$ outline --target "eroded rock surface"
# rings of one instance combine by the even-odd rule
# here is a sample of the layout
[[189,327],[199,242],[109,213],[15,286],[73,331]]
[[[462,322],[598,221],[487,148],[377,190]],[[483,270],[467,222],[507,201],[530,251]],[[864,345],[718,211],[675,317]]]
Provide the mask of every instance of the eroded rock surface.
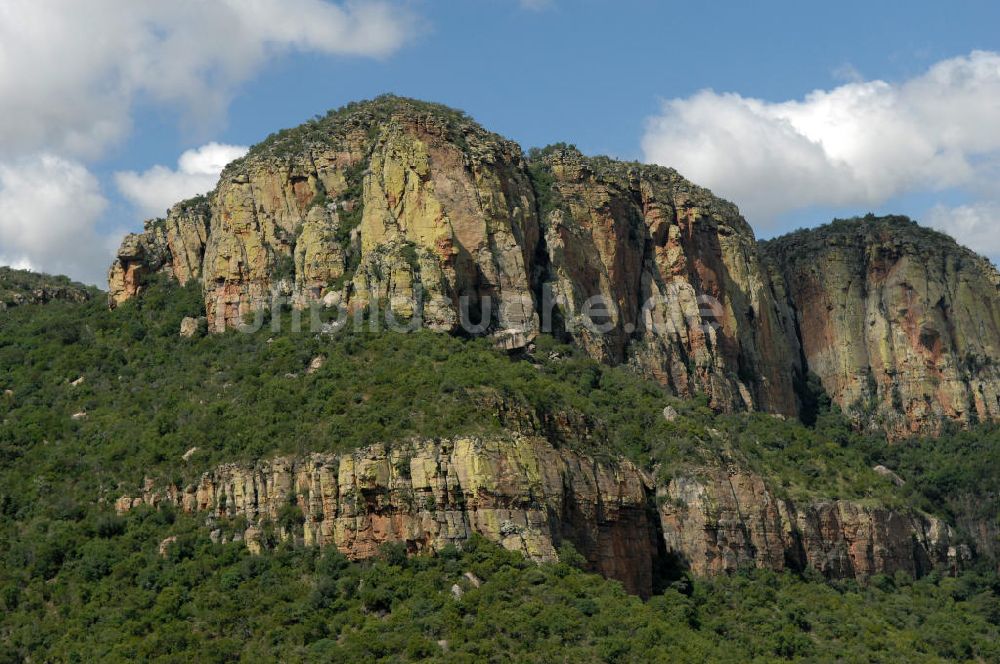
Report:
[[865,217],[784,236],[763,245],[779,296],[792,305],[808,369],[819,377],[826,391],[859,425],[900,438],[915,434],[938,434],[946,421],[968,424],[1000,418],[1000,275],[990,262],[939,233],[918,226],[904,217]]
[[166,219],[147,220],[143,233],[126,235],[109,272],[109,304],[114,307],[141,293],[147,279],[154,274],[165,274],[184,285],[192,279],[197,280],[201,278],[204,253],[209,230],[210,211],[207,199],[197,198],[175,204],[167,213]]
[[165,220],[148,221],[145,232],[126,237],[108,276],[113,306],[139,294],[149,276],[162,272],[182,283],[197,279],[203,286],[207,319],[213,331],[233,327],[280,296],[300,307],[313,303],[366,311],[404,325],[413,319],[434,330],[491,335],[499,346],[519,350],[542,329],[572,340],[601,362],[626,365],[684,396],[705,394],[716,411],[759,410],[798,416],[809,399],[807,374],[816,373],[828,394],[862,426],[896,437],[939,432],[944,422],[972,423],[1000,417],[1000,276],[988,262],[941,235],[896,218],[847,221],[758,244],[738,209],[666,168],[584,156],[570,146],[554,146],[525,157],[517,145],[483,129],[464,114],[441,106],[389,96],[350,106],[271,137],[225,168],[214,192],[171,208]]
[[[734,469],[695,468],[657,487],[651,476],[629,462],[609,463],[553,446],[540,437],[506,434],[494,437],[412,442],[387,448],[381,444],[346,455],[314,454],[300,458],[277,458],[250,465],[226,464],[204,475],[197,484],[186,487],[158,487],[149,481],[138,494],[122,496],[115,505],[120,512],[141,505],[171,504],[187,511],[204,511],[217,518],[245,516],[248,526],[241,536],[253,550],[260,550],[269,522],[281,538],[293,538],[306,545],[334,546],[352,558],[373,557],[384,542],[403,542],[411,552],[439,549],[448,544],[459,545],[476,532],[535,561],[556,561],[560,544],[568,540],[587,559],[589,568],[621,582],[631,592],[647,596],[664,565],[678,564],[702,575],[729,573],[745,567],[805,569],[811,567],[831,578],[866,578],[874,574],[904,571],[917,576],[942,563],[956,565],[969,558],[954,545],[949,527],[927,515],[842,500],[800,505],[776,498],[761,477]],[[282,529],[282,513],[291,504],[301,511],[305,524]]]
[[345,455],[314,454],[304,458],[279,458],[249,466],[229,464],[203,476],[195,487],[159,489],[149,486],[137,497],[118,500],[119,511],[141,504],[173,504],[187,511],[208,511],[219,517],[244,515],[250,523],[247,542],[259,541],[263,520],[278,521],[282,508],[292,502],[301,508],[306,520],[301,533],[282,532],[283,537],[300,537],[306,545],[335,546],[353,559],[373,556],[384,542],[404,542],[410,551],[435,550],[449,544],[460,544],[476,532],[536,561],[555,561],[559,544],[569,539],[597,572],[621,581],[632,593],[649,594],[658,544],[653,512],[649,508],[650,478],[631,463],[597,464],[592,459],[552,447],[542,439],[515,435],[501,439],[462,438],[451,441],[410,443],[389,449],[380,445]]
[[659,488],[660,517],[667,550],[687,561],[693,572],[704,575],[721,574],[754,567],[778,570],[812,568],[829,578],[865,578],[880,573],[888,575],[901,570],[917,577],[942,563],[958,564],[950,528],[938,518],[916,512],[892,510],[882,506],[847,500],[822,501],[801,505],[777,497],[759,476],[737,469],[702,469],[695,475],[677,477]]
[[[794,381],[800,370],[795,331],[784,327],[788,318],[784,303],[774,300],[768,276],[759,261],[754,234],[735,206],[690,183],[672,169],[600,158],[586,158],[573,148],[549,148],[536,164],[552,182],[547,198],[551,209],[542,219],[549,272],[546,279],[567,332],[595,358],[613,364],[626,363],[684,396],[705,392],[716,410],[765,410],[792,415],[798,413]],[[595,334],[583,323],[588,311],[587,300],[597,294],[613,304],[604,332]]]
[[[127,236],[109,275],[112,305],[139,294],[148,275],[164,272],[182,282],[199,278],[204,290],[206,314],[213,330],[236,326],[255,310],[268,307],[276,294],[302,306],[312,302],[391,312],[397,322],[417,318],[430,329],[488,334],[503,348],[523,348],[538,332],[544,318],[602,362],[631,365],[680,394],[707,393],[716,409],[763,409],[790,414],[798,412],[793,382],[800,356],[792,332],[780,326],[791,317],[781,311],[758,260],[752,232],[735,207],[688,182],[670,169],[587,158],[571,148],[549,150],[529,164],[516,144],[487,131],[457,111],[410,100],[388,97],[346,108],[295,129],[279,132],[227,167],[208,197],[174,206],[165,220],[148,222],[145,233]],[[597,295],[613,305],[608,332],[595,333],[580,325],[589,299]],[[553,295],[553,307],[545,307],[546,293]]]

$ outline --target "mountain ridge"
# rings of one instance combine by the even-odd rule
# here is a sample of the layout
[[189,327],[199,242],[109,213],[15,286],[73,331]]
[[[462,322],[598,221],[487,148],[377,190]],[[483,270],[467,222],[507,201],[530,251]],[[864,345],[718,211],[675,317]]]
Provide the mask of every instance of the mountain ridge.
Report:
[[[564,143],[524,154],[518,145],[481,127],[461,111],[405,98],[387,96],[343,107],[296,127],[273,134],[225,168],[215,191],[172,207],[165,219],[149,222],[144,233],[127,235],[108,276],[113,307],[141,292],[143,280],[163,271],[183,285],[192,279],[202,285],[206,315],[213,330],[234,327],[280,297],[299,309],[312,306],[381,313],[443,332],[485,334],[506,349],[526,348],[541,330],[576,343],[601,362],[626,365],[684,397],[705,393],[717,411],[758,410],[806,418],[818,384],[863,428],[883,427],[892,439],[939,430],[945,420],[966,424],[1000,417],[1000,320],[985,321],[984,340],[970,351],[948,329],[951,318],[931,315],[934,303],[909,308],[908,334],[898,338],[895,314],[885,316],[868,345],[896,349],[856,358],[859,329],[843,335],[823,299],[836,298],[816,281],[809,292],[790,246],[844,243],[841,254],[813,251],[815,274],[834,273],[844,251],[882,251],[882,276],[926,264],[935,250],[956,258],[963,253],[942,234],[920,242],[897,242],[847,229],[876,221],[846,221],[760,243],[736,206],[683,178],[674,169],[586,156]],[[995,277],[977,261],[956,259],[924,277],[947,293],[961,286],[988,311],[995,311]],[[851,318],[880,305],[866,296],[877,291],[901,307],[909,284],[904,280],[864,291],[840,308]],[[840,350],[828,348],[827,333],[840,334]],[[965,328],[974,329],[977,315],[969,314]],[[908,220],[892,227],[906,231]]]

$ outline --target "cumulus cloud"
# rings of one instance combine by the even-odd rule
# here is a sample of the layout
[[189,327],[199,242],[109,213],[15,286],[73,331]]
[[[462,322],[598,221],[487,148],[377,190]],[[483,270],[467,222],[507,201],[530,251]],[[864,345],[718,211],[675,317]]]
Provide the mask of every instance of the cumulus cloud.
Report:
[[[130,135],[134,107],[141,102],[177,113],[183,123],[205,130],[221,120],[236,90],[274,56],[295,51],[347,56],[384,57],[400,47],[408,37],[409,16],[400,6],[384,2],[306,0],[174,0],[170,2],[106,0],[3,0],[0,5],[0,200],[0,262],[68,272],[71,276],[97,281],[113,250],[96,228],[107,205],[86,165]],[[165,200],[212,188],[216,164],[231,146],[206,147],[183,158],[177,169],[155,168],[141,174],[124,174],[118,180],[123,192],[140,207],[163,209]]]
[[92,283],[103,281],[109,238],[99,236],[95,229],[95,222],[105,211],[108,203],[101,193],[98,181],[82,164],[53,155],[45,154],[6,164],[0,163],[0,263],[50,272],[71,274]]
[[931,226],[949,234],[961,243],[973,249],[977,252],[995,258],[1000,257],[1000,207],[1000,202],[987,201],[953,207],[939,205],[932,208],[922,221]]
[[400,46],[407,36],[403,13],[384,3],[349,3],[340,5],[320,0],[178,0],[170,2],[122,2],[118,0],[6,0],[0,4],[0,118],[0,149],[6,154],[44,149],[78,157],[94,157],[130,131],[130,111],[137,98],[175,106],[196,123],[218,119],[228,104],[236,86],[250,78],[273,54],[294,50],[336,55],[385,56]]
[[1000,163],[1000,53],[977,51],[969,55],[941,61],[917,77],[901,82],[853,81],[830,90],[816,90],[800,100],[774,102],[705,90],[692,96],[665,101],[660,115],[649,120],[642,143],[645,160],[673,166],[695,181],[738,203],[755,223],[765,226],[781,213],[809,206],[873,206],[912,190],[940,190],[957,187],[974,191],[988,190]]
[[179,157],[176,170],[158,164],[141,173],[129,171],[115,173],[115,180],[119,190],[125,198],[132,202],[141,213],[149,217],[163,216],[166,209],[178,201],[207,192],[214,188],[219,175],[226,164],[246,154],[248,147],[222,144],[213,142],[199,148],[186,151]]

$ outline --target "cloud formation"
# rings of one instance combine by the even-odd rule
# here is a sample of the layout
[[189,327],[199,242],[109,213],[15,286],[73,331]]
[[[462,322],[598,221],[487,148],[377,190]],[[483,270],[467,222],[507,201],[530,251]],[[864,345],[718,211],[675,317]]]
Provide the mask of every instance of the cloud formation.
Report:
[[[236,90],[277,54],[297,52],[382,58],[399,48],[408,37],[409,18],[402,8],[385,2],[334,2],[321,0],[174,0],[168,2],[105,0],[3,0],[0,5],[0,142],[0,260],[96,281],[110,257],[110,238],[98,234],[98,222],[107,206],[97,180],[87,171],[87,162],[100,157],[131,134],[134,107],[140,103],[177,113],[183,123],[204,130],[221,121]],[[226,151],[219,146],[183,157],[176,172],[162,167],[118,178],[123,191],[140,207],[162,211],[165,201],[212,187],[206,163]]]
[[212,142],[199,148],[185,151],[179,158],[176,170],[158,164],[142,173],[131,171],[119,172],[115,174],[116,185],[123,196],[134,204],[139,212],[148,217],[163,217],[166,210],[175,203],[198,194],[203,194],[213,189],[223,168],[230,162],[246,154],[248,147],[222,144]]
[[93,283],[103,280],[109,241],[95,233],[95,222],[105,211],[107,204],[96,179],[82,164],[49,154],[23,158],[8,164],[0,163],[0,263],[31,269],[70,274]]
[[1000,167],[1000,54],[978,50],[970,55],[941,61],[917,77],[898,83],[879,81],[853,81],[830,90],[816,90],[801,100],[774,102],[705,90],[692,96],[664,101],[661,114],[649,120],[642,142],[645,160],[675,167],[689,178],[738,203],[753,223],[765,227],[782,213],[810,206],[873,206],[910,191],[961,188],[974,193],[990,191]]
[[981,254],[995,258],[1000,256],[1000,201],[984,201],[966,205],[952,207],[938,205],[930,209],[922,222],[949,234],[962,244]]
[[177,0],[170,2],[122,2],[118,0],[6,0],[0,4],[0,118],[0,150],[5,154],[46,150],[79,157],[94,157],[130,132],[132,105],[139,99],[173,106],[193,122],[209,122],[221,118],[237,86],[253,76],[270,56],[289,51],[307,51],[333,55],[386,56],[399,47],[406,38],[405,15],[385,3],[334,4],[320,0]]

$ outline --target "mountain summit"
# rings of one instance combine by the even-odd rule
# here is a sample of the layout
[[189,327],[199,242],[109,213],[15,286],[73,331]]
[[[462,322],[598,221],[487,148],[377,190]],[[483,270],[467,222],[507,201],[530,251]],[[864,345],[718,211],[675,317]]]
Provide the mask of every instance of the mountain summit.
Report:
[[716,411],[759,410],[808,418],[818,383],[859,425],[885,428],[892,437],[938,431],[946,420],[965,424],[1000,417],[1000,316],[995,269],[949,239],[899,218],[849,220],[759,245],[737,208],[667,168],[585,156],[571,146],[558,145],[524,154],[518,145],[488,131],[457,110],[405,98],[387,96],[348,106],[271,136],[225,169],[214,192],[171,207],[166,218],[148,221],[144,233],[126,236],[108,275],[112,307],[139,294],[147,277],[162,272],[181,283],[200,281],[211,328],[233,328],[254,312],[272,307],[277,297],[301,309],[318,304],[347,312],[378,311],[443,332],[485,334],[509,350],[527,347],[541,330],[572,341],[602,362],[630,367],[682,396],[705,394]]

